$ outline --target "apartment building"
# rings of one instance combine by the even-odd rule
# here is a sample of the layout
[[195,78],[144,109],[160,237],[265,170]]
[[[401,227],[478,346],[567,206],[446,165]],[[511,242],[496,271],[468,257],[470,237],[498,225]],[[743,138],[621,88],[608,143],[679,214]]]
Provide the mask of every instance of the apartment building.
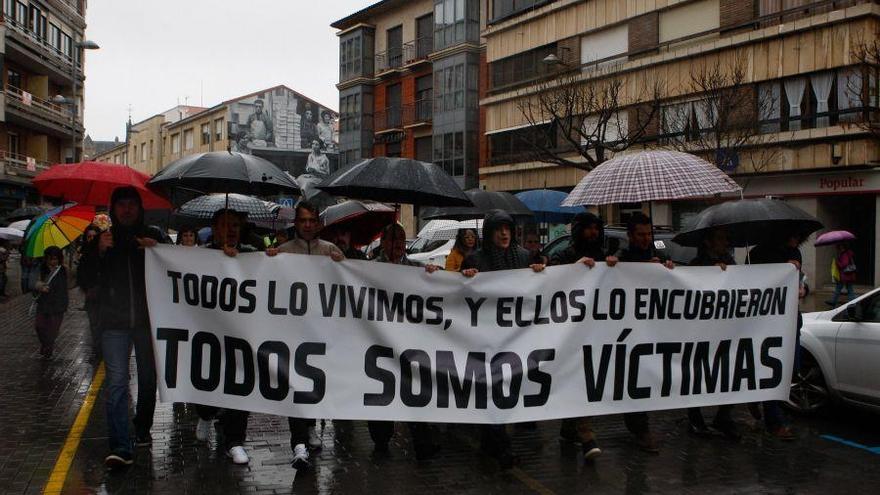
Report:
[[[29,202],[37,202],[36,192],[30,187],[31,178],[51,164],[79,160],[82,150],[83,127],[82,123],[84,72],[84,59],[81,43],[84,39],[86,0],[3,0],[0,24],[0,65],[3,89],[0,99],[0,214]],[[77,116],[73,115],[71,102],[77,101]],[[62,105],[56,101],[68,101]]]
[[481,0],[383,0],[332,24],[339,31],[340,53],[339,88],[340,96],[340,160],[344,165],[375,156],[400,156],[434,163],[441,166],[465,188],[475,187],[478,183],[481,125],[479,103],[481,53]]
[[125,163],[151,176],[178,158],[204,152],[232,150],[253,154],[268,159],[295,177],[304,174],[313,142],[320,143],[321,153],[327,157],[328,174],[337,168],[338,143],[337,112],[322,105],[282,85],[280,85],[221,102],[210,108],[181,105],[128,126],[128,141],[97,156],[94,160],[115,163]]
[[[854,245],[860,264],[860,282],[873,285],[880,281],[880,267],[875,263],[880,213],[880,174],[877,141],[863,122],[877,117],[877,69],[859,64],[858,47],[877,39],[880,6],[869,0],[820,1],[800,0],[553,0],[537,1],[483,0],[489,21],[484,31],[489,77],[487,92],[482,101],[491,161],[480,170],[481,184],[492,190],[518,191],[546,187],[569,190],[586,172],[525,159],[538,125],[554,125],[527,119],[523,102],[536,99],[548,80],[567,80],[588,89],[618,77],[629,81],[621,97],[619,120],[622,129],[630,129],[645,104],[632,89],[638,82],[663,81],[663,90],[642,141],[629,150],[665,146],[673,140],[697,143],[711,125],[712,108],[704,92],[695,92],[692,82],[699,67],[742,65],[744,78],[739,90],[750,97],[743,99],[742,111],[753,119],[759,139],[727,159],[725,170],[743,185],[746,197],[774,196],[784,198],[818,217],[829,228],[847,228],[860,238]],[[654,204],[655,221],[680,227],[707,202],[686,201]],[[804,267],[813,284],[829,284],[832,250],[804,246]],[[647,210],[647,204],[603,208],[603,214],[612,222],[620,220],[629,210]],[[754,157],[759,154],[773,157],[759,167]],[[692,152],[710,154],[714,151],[693,147]],[[561,154],[566,150],[559,139]]]

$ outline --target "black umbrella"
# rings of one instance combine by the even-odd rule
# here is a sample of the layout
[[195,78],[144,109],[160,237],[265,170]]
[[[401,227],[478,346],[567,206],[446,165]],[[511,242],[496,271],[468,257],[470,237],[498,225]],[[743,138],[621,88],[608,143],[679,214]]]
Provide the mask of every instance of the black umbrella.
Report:
[[424,206],[470,206],[471,202],[452,177],[437,165],[404,158],[377,157],[368,159],[340,170],[333,174],[320,184],[318,188],[333,195],[391,203],[403,203]]
[[783,201],[770,199],[748,199],[722,203],[706,209],[692,220],[689,228],[675,237],[673,241],[683,246],[698,247],[704,238],[712,229],[722,228],[728,232],[731,246],[742,247],[780,240],[791,235],[797,235],[805,238],[824,226],[817,219],[802,210]]
[[48,210],[39,206],[29,205],[14,210],[5,217],[5,221],[11,223],[19,220],[32,219],[45,213]]
[[488,211],[496,209],[504,211],[515,218],[530,218],[535,215],[523,202],[511,193],[496,191],[488,191],[481,189],[471,189],[464,192],[474,205],[467,207],[458,206],[426,208],[421,215],[424,220],[437,219],[443,219],[462,220],[478,218],[483,218]]
[[182,191],[190,200],[194,192],[199,195],[213,193],[235,193],[259,196],[299,192],[299,188],[295,182],[277,166],[265,159],[253,155],[224,151],[203,153],[187,156],[175,161],[159,172],[149,182],[147,186],[174,200],[180,200]]

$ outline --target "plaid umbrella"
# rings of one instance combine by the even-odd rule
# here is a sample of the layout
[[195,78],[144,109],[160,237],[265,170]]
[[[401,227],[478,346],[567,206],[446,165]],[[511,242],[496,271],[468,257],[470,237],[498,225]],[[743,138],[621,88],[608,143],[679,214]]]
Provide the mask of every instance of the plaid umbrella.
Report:
[[276,212],[270,207],[270,203],[255,197],[232,193],[234,194],[211,194],[198,197],[187,202],[178,209],[177,214],[181,216],[199,219],[212,219],[215,212],[228,207],[238,212],[246,212],[248,221],[273,221],[276,217]]
[[602,205],[616,203],[630,203],[712,196],[717,194],[741,191],[741,187],[732,179],[714,165],[696,156],[680,152],[663,150],[643,152],[619,156],[602,164],[587,174],[562,203],[562,206]]

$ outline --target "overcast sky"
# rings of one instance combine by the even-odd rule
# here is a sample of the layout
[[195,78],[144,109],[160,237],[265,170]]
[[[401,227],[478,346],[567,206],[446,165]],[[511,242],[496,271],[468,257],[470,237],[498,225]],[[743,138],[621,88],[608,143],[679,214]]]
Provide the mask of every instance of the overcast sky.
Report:
[[377,0],[155,0],[148,2],[133,0],[89,0],[86,37],[102,47],[86,54],[85,130],[96,140],[123,139],[129,104],[134,123],[179,104],[212,106],[225,100],[277,85],[283,84],[333,109],[338,109],[338,94],[334,85],[338,77],[338,40],[329,24],[371,4]]

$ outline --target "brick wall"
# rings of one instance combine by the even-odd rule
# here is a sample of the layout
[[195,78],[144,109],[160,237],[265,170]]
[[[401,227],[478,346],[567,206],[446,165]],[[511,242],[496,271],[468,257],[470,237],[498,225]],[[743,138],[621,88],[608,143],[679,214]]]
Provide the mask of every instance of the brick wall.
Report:
[[657,46],[659,41],[659,13],[655,11],[634,18],[629,21],[628,36],[629,52],[648,50]]
[[757,11],[757,2],[754,0],[720,0],[720,25],[722,29],[725,29],[745,23],[755,18]]

